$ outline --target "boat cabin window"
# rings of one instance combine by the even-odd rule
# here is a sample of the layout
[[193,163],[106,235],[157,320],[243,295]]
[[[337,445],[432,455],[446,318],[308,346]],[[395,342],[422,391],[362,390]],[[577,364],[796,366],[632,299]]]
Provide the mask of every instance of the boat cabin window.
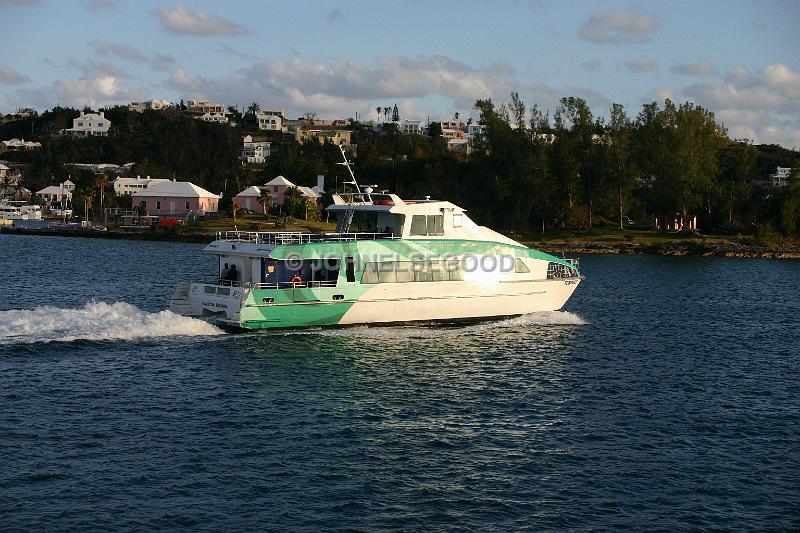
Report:
[[271,259],[264,259],[263,283],[272,284],[283,284],[290,283],[295,277],[299,277],[302,284],[321,282],[325,285],[335,285],[338,279],[341,261],[337,259],[322,259],[304,260],[299,262],[293,261],[279,261]]
[[444,235],[444,215],[412,215],[411,233],[412,236],[433,236]]
[[531,271],[530,270],[526,264],[520,258],[516,258],[515,261],[515,273],[528,273]]
[[383,262],[379,263],[373,262],[365,263],[361,281],[361,284],[422,282],[451,281],[464,281],[464,273],[459,260],[432,260],[430,261],[418,261],[414,262],[408,261]]
[[453,228],[458,228],[463,227],[464,223],[463,218],[464,220],[464,215],[460,213],[455,213],[452,218]]
[[346,257],[346,282],[355,282],[355,266],[353,257]]

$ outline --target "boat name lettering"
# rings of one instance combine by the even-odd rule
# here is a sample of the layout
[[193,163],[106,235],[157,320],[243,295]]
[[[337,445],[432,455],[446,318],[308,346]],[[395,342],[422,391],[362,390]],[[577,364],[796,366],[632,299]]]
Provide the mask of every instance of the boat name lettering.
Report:
[[229,305],[220,303],[212,302],[204,302],[201,304],[205,307],[214,308],[222,308],[227,309]]

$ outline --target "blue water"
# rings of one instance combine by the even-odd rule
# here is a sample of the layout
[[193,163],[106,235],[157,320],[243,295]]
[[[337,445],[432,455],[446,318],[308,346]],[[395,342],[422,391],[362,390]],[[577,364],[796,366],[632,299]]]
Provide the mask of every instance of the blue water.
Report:
[[0,304],[0,530],[72,531],[113,530],[495,530],[799,530],[800,522],[800,262],[744,259],[583,256],[586,277],[565,311],[464,327],[374,328],[226,335],[207,324],[162,312],[178,279],[208,272],[214,263],[196,245],[0,235],[1,294]]

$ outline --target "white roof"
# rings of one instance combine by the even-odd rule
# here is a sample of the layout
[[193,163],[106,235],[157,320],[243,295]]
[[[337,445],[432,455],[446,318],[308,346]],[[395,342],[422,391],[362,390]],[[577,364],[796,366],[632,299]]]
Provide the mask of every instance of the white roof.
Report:
[[294,186],[294,184],[281,175],[280,175],[265,184],[265,186],[270,186],[281,185],[289,187]]
[[63,192],[67,192],[69,191],[64,191],[61,186],[58,186],[52,185],[45,188],[36,192],[37,195],[46,194],[60,194]]
[[256,186],[250,186],[236,195],[236,197],[260,197],[261,193],[261,189]]
[[317,198],[321,196],[313,189],[305,186],[297,186],[298,189],[307,197],[313,198]]
[[212,193],[204,189],[189,182],[167,181],[150,186],[150,187],[133,193],[134,197],[141,196],[148,196],[146,197],[157,196],[187,197],[196,198],[200,197],[211,198],[220,198],[220,196]]
[[0,164],[0,170],[10,170],[10,167],[7,166],[1,163]]
[[75,184],[68,179],[68,180],[64,181],[63,184],[65,186],[74,186]]

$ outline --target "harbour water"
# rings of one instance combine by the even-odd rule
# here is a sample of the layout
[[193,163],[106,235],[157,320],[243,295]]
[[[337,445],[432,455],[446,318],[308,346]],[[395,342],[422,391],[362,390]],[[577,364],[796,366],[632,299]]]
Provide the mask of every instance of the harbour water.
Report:
[[800,520],[800,261],[584,255],[581,266],[587,277],[564,311],[457,327],[403,327],[289,331],[230,336],[203,322],[164,312],[177,280],[211,271],[213,261],[192,244],[0,235],[3,295],[0,312],[0,530],[53,530],[64,531],[177,529],[208,530],[586,530],[634,528],[655,531],[706,529],[798,530]]

